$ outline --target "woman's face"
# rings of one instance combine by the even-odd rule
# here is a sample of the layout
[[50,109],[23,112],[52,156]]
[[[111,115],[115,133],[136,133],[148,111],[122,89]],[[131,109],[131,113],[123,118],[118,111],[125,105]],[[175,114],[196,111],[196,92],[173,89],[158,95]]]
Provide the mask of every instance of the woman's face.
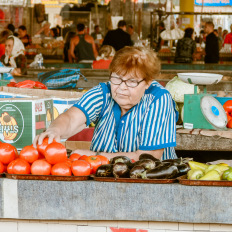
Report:
[[112,79],[111,82],[111,91],[113,99],[118,103],[124,113],[134,106],[139,103],[146,89],[150,86],[151,82],[148,85],[142,78],[132,77],[131,75],[127,75],[123,77],[119,76],[115,73],[111,73],[111,77],[114,77],[119,78],[125,81],[128,80],[135,82],[140,82],[137,87],[131,88],[133,87],[128,87],[125,82],[120,83],[122,84],[117,85],[112,83]]
[[10,39],[8,39],[7,41],[6,39],[5,46],[6,53],[9,57],[11,54],[13,49],[14,43],[14,41]]

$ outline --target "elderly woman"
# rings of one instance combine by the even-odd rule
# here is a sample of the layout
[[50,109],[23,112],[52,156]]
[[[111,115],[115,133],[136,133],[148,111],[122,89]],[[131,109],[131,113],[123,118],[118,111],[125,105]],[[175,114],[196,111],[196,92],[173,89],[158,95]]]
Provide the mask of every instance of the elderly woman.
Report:
[[21,40],[18,38],[14,36],[9,36],[6,41],[5,44],[5,55],[2,56],[1,61],[5,66],[15,67],[14,68],[13,72],[12,70],[12,75],[18,76],[24,74],[26,74],[27,68],[26,70],[27,65],[27,61],[24,52],[25,52],[25,48]]
[[77,103],[67,111],[59,116],[46,131],[37,137],[34,142],[34,147],[38,141],[40,145],[45,137],[49,137],[49,143],[54,139],[58,141],[62,138],[67,138],[81,131],[93,121],[96,125],[90,150],[75,150],[80,154],[90,155],[101,154],[109,158],[119,155],[124,155],[137,161],[141,153],[148,153],[160,159],[176,158],[174,147],[176,146],[176,122],[178,115],[175,109],[175,104],[169,92],[153,79],[160,73],[160,63],[153,51],[138,47],[125,47],[117,52],[110,66],[110,81],[107,83],[102,83],[85,93]]

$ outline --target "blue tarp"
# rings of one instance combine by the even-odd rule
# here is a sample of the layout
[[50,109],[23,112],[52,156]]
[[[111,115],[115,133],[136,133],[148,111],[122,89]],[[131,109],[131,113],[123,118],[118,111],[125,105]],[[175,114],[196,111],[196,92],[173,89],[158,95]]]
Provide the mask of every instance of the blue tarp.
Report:
[[195,5],[202,6],[202,2],[204,2],[203,6],[232,6],[232,0],[195,0],[194,3],[195,1]]

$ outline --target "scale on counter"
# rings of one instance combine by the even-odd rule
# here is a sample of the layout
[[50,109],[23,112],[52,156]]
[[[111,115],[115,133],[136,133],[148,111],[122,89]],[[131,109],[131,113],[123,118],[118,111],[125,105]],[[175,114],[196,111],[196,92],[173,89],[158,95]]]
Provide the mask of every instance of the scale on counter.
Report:
[[[207,93],[206,85],[217,84],[221,80],[223,75],[218,74],[204,73],[178,73],[178,77],[183,81],[187,83],[194,84],[194,94],[184,94],[184,117],[183,124],[184,128],[189,129],[207,129],[226,130],[227,120],[227,116],[222,105],[221,105],[219,101],[214,98],[213,95]],[[203,85],[203,92],[197,94],[197,85]]]

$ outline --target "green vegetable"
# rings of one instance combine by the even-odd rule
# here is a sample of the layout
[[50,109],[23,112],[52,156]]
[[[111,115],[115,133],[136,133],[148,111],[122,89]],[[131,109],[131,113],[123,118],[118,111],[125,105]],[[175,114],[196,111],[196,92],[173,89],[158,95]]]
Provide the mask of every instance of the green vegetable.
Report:
[[202,163],[193,161],[189,161],[188,163],[191,169],[192,170],[197,169],[201,169],[199,170],[205,171],[208,167],[209,165]]
[[[169,91],[173,98],[175,102],[180,103],[184,103],[184,94],[194,94],[194,86],[193,84],[189,84],[182,81],[181,81],[179,77],[175,76],[174,78],[167,83],[165,88]],[[199,86],[197,92],[199,93],[200,91]]]
[[220,173],[219,175],[218,171],[214,170],[212,170],[210,171],[202,177],[198,180],[221,180]]
[[198,169],[199,170],[196,169],[194,170],[187,171],[189,172],[187,173],[188,179],[193,180],[197,180],[204,176],[204,175],[203,171]]

